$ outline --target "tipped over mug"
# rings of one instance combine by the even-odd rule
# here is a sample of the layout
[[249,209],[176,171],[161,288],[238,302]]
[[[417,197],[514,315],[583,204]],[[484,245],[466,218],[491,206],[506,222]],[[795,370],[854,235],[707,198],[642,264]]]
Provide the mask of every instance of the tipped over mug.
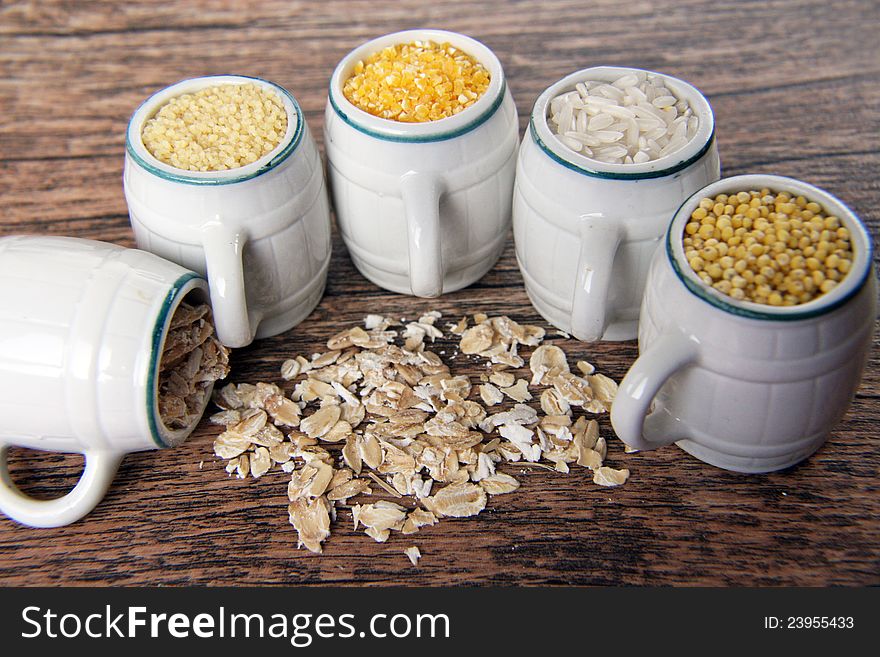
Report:
[[694,87],[669,75],[647,72],[688,103],[699,120],[697,131],[684,147],[653,161],[637,164],[604,163],[567,148],[555,135],[548,123],[548,108],[552,99],[583,81],[613,81],[638,69],[603,66],[585,69],[566,76],[545,90],[537,99],[519,152],[513,206],[513,224],[517,258],[531,303],[548,322],[583,341],[635,339],[637,333],[639,309],[650,259],[675,211],[689,195],[720,177],[720,162],[715,141],[713,112],[706,98]]
[[[831,194],[800,181],[772,175],[744,175],[721,180],[696,193],[679,209],[651,263],[639,325],[639,356],[623,380],[611,409],[611,420],[618,437],[635,449],[648,450],[673,443],[704,462],[733,471],[752,473],[775,471],[796,464],[816,452],[845,413],[857,389],[873,335],[877,304],[877,287],[872,265],[872,242],[869,234],[853,212]],[[683,229],[702,198],[763,188],[802,196],[823,206],[827,215],[836,215],[849,232],[854,259],[848,274],[829,292],[798,306],[773,306],[735,300],[705,284],[693,271],[684,256]]]
[[[0,465],[0,512],[21,523],[37,527],[55,527],[72,523],[90,512],[105,494],[125,453],[180,445],[192,431],[210,397],[210,387],[204,395],[204,404],[188,427],[169,430],[161,419],[158,403],[158,384],[160,361],[172,316],[182,300],[201,303],[207,301],[207,282],[200,276],[150,253],[89,240],[63,237],[14,236],[0,239]],[[9,446],[83,454],[86,467],[77,485],[66,496],[50,500],[35,500],[17,489],[9,474],[7,456]]]
[[[338,64],[331,78],[324,127],[330,184],[338,225],[355,266],[367,279],[393,292],[433,298],[477,282],[494,264],[504,248],[510,221],[511,201],[519,127],[517,113],[498,58],[483,44],[459,33],[422,29],[388,34],[357,47]],[[477,59],[491,74],[488,89],[474,104],[451,117],[419,123],[402,122],[376,117],[350,103],[342,89],[358,62],[388,46],[414,41],[447,42]]]
[[[296,326],[314,309],[323,294],[331,252],[329,206],[320,155],[297,102],[287,90],[268,81],[243,76],[212,76],[181,81],[151,96],[132,116],[127,133],[124,179],[125,196],[138,247],[207,276],[218,337],[228,347],[243,347],[254,339],[275,335]],[[274,150],[248,165],[227,170],[201,172],[178,169],[157,159],[145,147],[142,137],[144,124],[171,98],[215,85],[252,83],[278,95],[287,113],[287,132]]]

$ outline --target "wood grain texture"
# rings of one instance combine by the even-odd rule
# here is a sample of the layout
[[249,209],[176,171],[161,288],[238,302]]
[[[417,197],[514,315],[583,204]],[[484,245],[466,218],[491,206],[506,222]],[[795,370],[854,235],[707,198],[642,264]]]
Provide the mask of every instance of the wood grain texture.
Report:
[[[473,35],[495,50],[504,66],[524,127],[534,99],[546,86],[573,70],[599,64],[640,66],[683,77],[702,89],[714,107],[724,175],[761,171],[797,177],[826,188],[849,204],[876,233],[880,220],[880,56],[876,44],[880,15],[877,2],[809,0],[689,1],[519,0],[492,3],[341,0],[332,2],[3,2],[0,14],[0,234],[43,233],[95,238],[133,246],[120,180],[126,119],[147,95],[180,79],[204,74],[239,73],[269,78],[294,91],[319,144],[328,78],[339,59],[357,44],[384,33],[417,26],[441,27]],[[698,462],[673,446],[626,457],[615,440],[609,458],[632,469],[631,482],[618,489],[598,488],[581,467],[566,475],[512,467],[524,486],[512,495],[498,496],[477,519],[451,520],[381,545],[351,529],[349,512],[342,512],[322,557],[296,549],[295,531],[286,521],[286,476],[277,471],[257,481],[229,479],[210,451],[216,429],[204,422],[181,448],[127,456],[107,497],[86,520],[59,530],[29,530],[0,517],[0,585],[76,584],[414,584],[880,585],[880,424],[880,366],[876,344],[850,412],[820,451],[806,462],[785,472],[755,477],[728,473]],[[433,303],[393,294],[369,284],[354,268],[336,234],[327,293],[313,315],[295,330],[234,352],[233,381],[276,380],[279,363],[290,354],[314,352],[333,332],[372,311],[410,317],[434,307],[450,318],[480,311],[508,314],[520,322],[540,322],[523,289],[511,241],[497,266],[477,284]],[[31,494],[55,497],[69,489],[80,475],[81,457],[13,450],[14,478]],[[637,354],[635,342],[587,344],[557,338],[572,360],[586,358],[619,381]],[[402,550],[416,543],[425,557],[413,569]],[[475,378],[480,368],[463,360],[452,363]]]

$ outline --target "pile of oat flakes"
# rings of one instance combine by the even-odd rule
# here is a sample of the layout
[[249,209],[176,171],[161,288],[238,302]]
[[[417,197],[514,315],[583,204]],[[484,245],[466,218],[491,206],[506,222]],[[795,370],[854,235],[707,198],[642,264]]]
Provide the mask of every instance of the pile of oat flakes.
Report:
[[[592,469],[594,483],[610,487],[625,483],[630,471],[603,466],[607,448],[596,421],[582,414],[574,420],[574,407],[592,415],[608,412],[618,384],[581,360],[573,373],[559,346],[541,345],[546,331],[539,327],[521,325],[507,317],[474,316],[472,326],[466,317],[447,328],[460,339],[460,353],[488,361],[478,391],[482,403],[470,399],[473,386],[467,376],[457,375],[426,344],[444,336],[437,324],[442,315],[434,310],[405,325],[377,315],[366,316],[364,324],[342,331],[327,341],[328,352],[287,360],[280,369],[283,380],[296,382],[289,397],[276,383],[230,384],[215,392],[214,401],[223,409],[210,419],[226,429],[214,442],[215,455],[228,460],[226,471],[242,477],[260,477],[277,464],[292,477],[288,486],[290,521],[298,532],[300,545],[320,553],[339,507],[350,507],[356,529],[360,526],[376,541],[385,542],[392,531],[411,534],[444,518],[475,516],[486,507],[488,496],[509,493],[520,487],[516,478],[497,469],[503,463],[524,462],[565,473],[573,463]],[[348,500],[373,494],[375,486],[393,498],[410,503],[409,507],[387,500],[353,504]],[[531,379],[517,378],[513,371],[526,365],[521,348],[533,348],[528,359]],[[542,413],[525,404],[534,394],[539,396]],[[420,555],[415,545],[404,551],[415,565]],[[491,411],[508,399],[513,401],[511,409]],[[342,451],[326,449],[335,442]]]
[[206,396],[210,387],[215,381],[225,378],[229,372],[229,352],[215,337],[210,307],[205,304],[192,305],[182,301],[172,316],[165,341],[159,367],[158,402],[160,416],[167,429],[174,430],[189,428],[199,420],[206,404]]

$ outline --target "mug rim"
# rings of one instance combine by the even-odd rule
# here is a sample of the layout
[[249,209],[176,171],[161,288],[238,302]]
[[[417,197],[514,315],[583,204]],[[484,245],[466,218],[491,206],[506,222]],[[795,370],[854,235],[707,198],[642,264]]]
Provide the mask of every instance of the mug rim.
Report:
[[[632,67],[608,66],[595,66],[576,71],[562,78],[545,89],[536,100],[530,116],[529,131],[536,144],[554,161],[580,174],[603,179],[638,180],[665,177],[687,168],[698,161],[710,150],[715,138],[715,124],[714,113],[708,100],[697,88],[681,79],[663,73]],[[550,128],[547,119],[547,109],[551,99],[565,91],[571,91],[578,82],[597,79],[611,82],[626,73],[643,73],[662,79],[665,85],[677,94],[679,98],[686,100],[699,118],[697,133],[680,149],[655,160],[639,164],[621,164],[605,163],[575,152],[563,145]]]
[[[840,307],[860,292],[872,270],[873,244],[866,227],[850,208],[831,193],[798,179],[770,174],[744,174],[721,179],[702,188],[686,199],[675,213],[666,233],[666,255],[676,276],[693,295],[723,311],[744,318],[768,321],[796,321],[824,315]],[[747,189],[760,189],[766,187],[775,193],[786,192],[803,196],[821,205],[826,214],[837,216],[850,232],[854,253],[853,265],[850,271],[834,289],[806,303],[789,306],[772,306],[744,300],[736,300],[704,283],[691,268],[685,258],[682,238],[674,240],[674,236],[683,236],[685,225],[702,198]]]
[[[353,49],[338,63],[331,76],[329,85],[328,102],[333,111],[349,126],[372,137],[392,142],[421,143],[448,140],[470,132],[484,123],[498,110],[505,96],[507,85],[500,61],[492,50],[480,41],[463,34],[445,30],[425,28],[405,30],[387,34],[365,42]],[[473,57],[489,71],[490,77],[489,87],[473,105],[452,116],[432,121],[416,122],[402,122],[375,116],[359,108],[349,101],[342,92],[343,84],[358,61],[388,46],[413,41],[448,42]]]
[[[259,176],[275,168],[289,157],[300,144],[304,130],[304,120],[302,111],[294,96],[285,88],[273,82],[257,77],[241,75],[212,75],[181,80],[154,93],[145,100],[131,116],[126,133],[126,151],[138,165],[157,177],[174,182],[187,184],[213,186],[239,183]],[[228,84],[242,84],[255,83],[278,94],[287,112],[287,131],[277,146],[271,151],[250,164],[220,171],[189,171],[164,163],[150,153],[145,146],[141,136],[144,123],[155,115],[156,111],[168,100],[186,93],[217,85]]]
[[[208,293],[207,280],[193,272],[185,272],[170,287],[163,301],[152,331],[150,358],[147,372],[146,389],[147,420],[151,437],[156,446],[160,448],[172,447],[181,444],[197,425],[202,413],[198,413],[198,418],[188,427],[174,430],[167,428],[161,418],[158,402],[159,369],[164,345],[173,315],[179,305],[189,293],[200,289],[207,297]],[[207,394],[206,405],[210,402],[210,394]]]

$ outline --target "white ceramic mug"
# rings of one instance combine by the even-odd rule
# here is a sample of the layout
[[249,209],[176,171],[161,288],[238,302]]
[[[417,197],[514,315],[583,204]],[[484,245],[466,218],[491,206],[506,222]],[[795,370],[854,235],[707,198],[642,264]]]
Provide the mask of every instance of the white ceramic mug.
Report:
[[[60,237],[15,236],[0,239],[0,473],[0,511],[18,522],[42,528],[66,525],[89,513],[104,495],[125,453],[174,446],[185,440],[197,422],[182,430],[168,430],[161,420],[158,407],[158,370],[170,319],[185,296],[192,302],[207,301],[207,282],[198,275],[149,253],[89,240]],[[13,445],[42,450],[83,453],[85,470],[75,489],[57,500],[35,500],[23,494],[9,478],[7,448]]]
[[[764,472],[782,469],[803,460],[819,448],[845,412],[857,388],[873,334],[876,311],[877,286],[872,268],[872,240],[856,216],[836,197],[803,182],[771,175],[743,175],[721,180],[696,193],[678,211],[666,235],[665,246],[657,250],[651,265],[639,326],[640,355],[621,384],[611,410],[611,421],[619,438],[641,451],[676,442],[683,450],[712,465],[740,472]],[[850,272],[833,291],[798,306],[776,307],[735,300],[704,284],[686,263],[682,243],[683,228],[702,197],[765,188],[778,192],[787,191],[821,204],[827,213],[836,215],[850,232],[855,257]]]
[[[240,76],[213,76],[182,81],[154,94],[135,112],[128,126],[124,186],[131,222],[138,246],[208,277],[218,337],[228,347],[241,347],[258,338],[279,334],[298,324],[315,308],[323,293],[331,251],[329,209],[321,158],[299,107],[292,95],[280,86],[262,80]],[[149,153],[142,142],[143,125],[171,98],[214,85],[255,83],[279,95],[287,111],[288,130],[275,150],[249,165],[224,171],[206,172],[185,171],[163,163]]]
[[[484,44],[460,34],[438,30],[410,30],[380,37],[356,48],[339,63],[332,75],[325,117],[325,143],[331,188],[338,225],[355,266],[367,279],[393,292],[432,298],[474,283],[494,265],[503,250],[507,237],[519,126],[516,109],[497,57]],[[491,74],[488,90],[470,107],[451,117],[423,123],[398,122],[373,116],[350,103],[341,91],[357,62],[390,45],[415,41],[449,42],[478,60]]]
[[720,177],[720,163],[714,136],[714,119],[710,105],[697,89],[676,78],[651,72],[681,99],[687,100],[700,122],[697,133],[684,148],[654,161],[638,164],[605,164],[565,148],[548,125],[548,104],[559,94],[573,90],[577,82],[596,80],[611,82],[636,69],[612,67],[594,67],[573,73],[549,87],[539,96],[532,111],[530,123],[519,152],[513,206],[513,223],[517,257],[528,294],[536,310],[550,323],[583,341],[635,339],[639,308],[650,259],[673,213],[690,194]]

